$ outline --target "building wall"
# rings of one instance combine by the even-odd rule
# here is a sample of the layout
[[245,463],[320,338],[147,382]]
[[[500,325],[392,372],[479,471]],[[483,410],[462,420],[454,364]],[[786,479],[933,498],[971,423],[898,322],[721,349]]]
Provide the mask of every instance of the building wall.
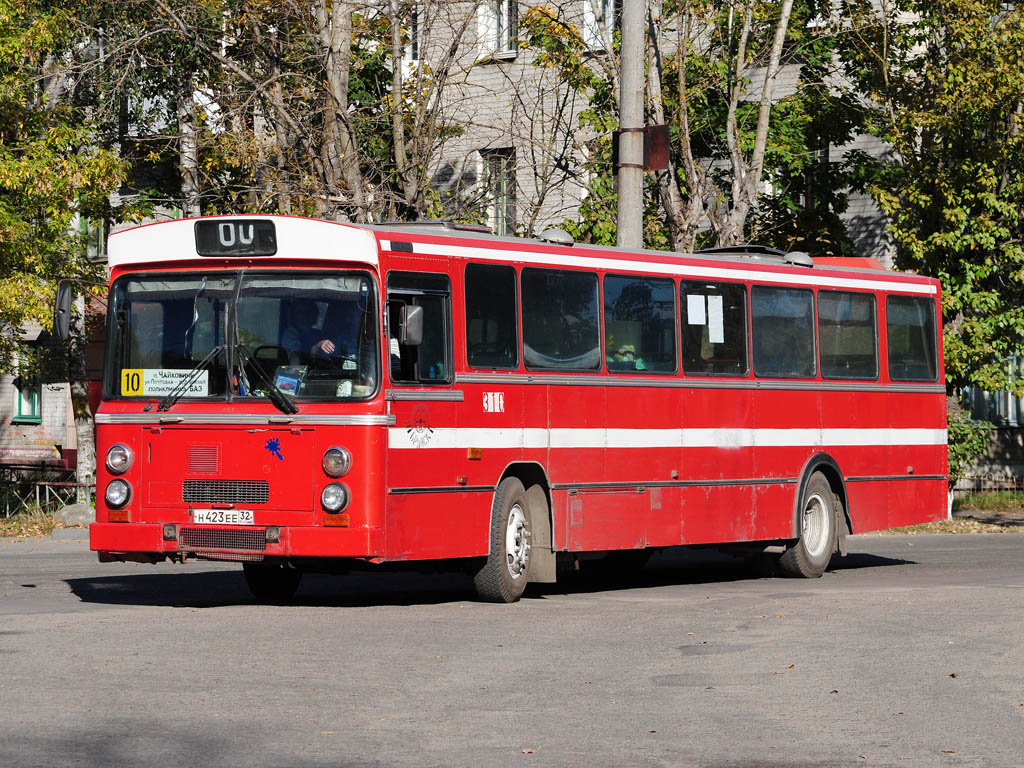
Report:
[[69,470],[75,467],[77,444],[69,387],[64,379],[61,349],[48,343],[46,334],[40,335],[40,328],[26,328],[24,337],[39,344],[42,361],[39,391],[38,421],[19,416],[19,399],[18,376],[14,374],[0,375],[0,467],[8,469]]

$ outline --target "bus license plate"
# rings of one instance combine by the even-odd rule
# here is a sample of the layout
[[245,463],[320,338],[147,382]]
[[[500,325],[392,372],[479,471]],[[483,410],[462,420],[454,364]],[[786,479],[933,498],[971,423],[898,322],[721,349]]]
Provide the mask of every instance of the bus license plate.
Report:
[[192,522],[198,524],[248,525],[254,525],[254,510],[229,509],[225,510],[217,509],[192,509]]

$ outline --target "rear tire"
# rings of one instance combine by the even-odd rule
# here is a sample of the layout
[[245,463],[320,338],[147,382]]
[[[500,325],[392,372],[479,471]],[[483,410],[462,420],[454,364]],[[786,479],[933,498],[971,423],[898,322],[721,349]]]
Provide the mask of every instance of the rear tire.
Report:
[[529,579],[531,536],[529,509],[526,492],[521,482],[516,478],[505,478],[496,489],[491,515],[490,544],[488,558],[474,577],[474,585],[479,599],[488,602],[509,603],[518,601],[524,591]]
[[801,500],[799,521],[800,537],[779,557],[779,566],[784,575],[805,578],[817,578],[821,576],[829,564],[836,546],[837,528],[836,520],[837,500],[831,487],[824,475],[816,471],[807,482]]
[[294,568],[282,564],[258,562],[243,562],[243,571],[248,588],[258,602],[273,603],[281,603],[290,601],[295,595],[301,580],[302,572]]

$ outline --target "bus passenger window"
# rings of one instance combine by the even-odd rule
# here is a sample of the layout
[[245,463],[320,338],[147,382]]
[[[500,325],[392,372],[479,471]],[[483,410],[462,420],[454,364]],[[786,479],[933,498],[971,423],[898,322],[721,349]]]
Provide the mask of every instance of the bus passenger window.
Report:
[[935,381],[938,377],[935,308],[935,303],[930,299],[906,296],[888,296],[886,304],[889,373],[891,379],[899,381]]
[[601,354],[597,275],[589,272],[534,268],[523,268],[522,273],[522,297],[524,360],[527,367],[533,369],[578,370],[599,370],[601,366]]
[[743,376],[748,373],[746,292],[744,285],[732,283],[709,283],[701,281],[682,281],[680,285],[683,361],[684,372],[689,375]]
[[[402,272],[390,272],[387,278],[389,367],[392,381],[423,384],[443,384],[452,382],[450,283],[446,275]],[[423,333],[421,342],[416,345],[402,343],[400,332],[402,309],[405,305],[422,307]]]
[[605,347],[606,363],[609,372],[674,372],[676,368],[675,315],[674,284],[673,280],[609,275],[604,278]]
[[753,286],[751,298],[752,333],[755,374],[759,376],[776,377],[810,378],[815,376],[814,323],[813,292],[808,289],[787,288],[770,286]]
[[874,379],[878,376],[875,298],[870,294],[824,290],[818,292],[818,328],[820,364],[823,377],[833,379]]
[[471,368],[515,368],[518,364],[517,314],[516,307],[516,275],[513,267],[502,265],[469,264],[466,268],[465,278],[466,330],[467,361]]

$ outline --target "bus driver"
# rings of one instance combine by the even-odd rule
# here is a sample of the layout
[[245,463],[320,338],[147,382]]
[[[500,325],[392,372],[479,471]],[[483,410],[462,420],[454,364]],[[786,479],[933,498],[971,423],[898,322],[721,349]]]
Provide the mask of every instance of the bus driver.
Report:
[[289,310],[290,325],[281,336],[281,345],[287,350],[290,365],[306,364],[311,356],[328,357],[336,350],[332,339],[326,338],[323,331],[314,327],[319,315],[316,304],[312,299],[301,298],[292,300]]

